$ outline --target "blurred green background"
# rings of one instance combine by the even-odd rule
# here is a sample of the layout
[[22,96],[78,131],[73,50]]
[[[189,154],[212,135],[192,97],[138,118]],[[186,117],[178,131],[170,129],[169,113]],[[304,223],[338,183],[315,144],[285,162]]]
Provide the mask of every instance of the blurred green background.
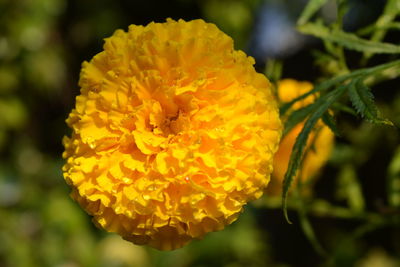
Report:
[[[331,66],[314,64],[312,49],[323,47],[317,41],[297,34],[292,28],[306,1],[218,0],[126,1],[85,0],[0,0],[0,266],[230,266],[400,266],[400,239],[399,206],[389,203],[399,203],[400,185],[394,194],[391,185],[386,183],[394,177],[400,182],[400,159],[399,134],[398,129],[362,123],[351,115],[341,115],[337,120],[343,135],[337,141],[333,156],[316,183],[314,196],[310,201],[309,219],[316,234],[328,254],[318,253],[308,240],[295,211],[289,212],[294,225],[287,224],[283,217],[279,200],[266,197],[248,206],[238,221],[220,232],[208,234],[204,239],[172,252],[163,252],[134,245],[113,234],[106,233],[95,228],[87,214],[69,198],[69,189],[62,177],[61,138],[70,132],[64,121],[74,105],[75,96],[79,94],[78,81],[81,64],[102,50],[103,40],[119,28],[126,30],[129,24],[146,24],[152,21],[162,22],[168,17],[187,20],[201,18],[215,23],[235,40],[236,48],[244,50],[257,59],[257,69],[263,73],[270,62],[283,62],[282,77],[314,81],[328,73]],[[386,117],[400,125],[400,106],[399,79],[377,85],[376,99]],[[385,1],[352,1],[352,14],[346,21],[346,27],[351,31],[374,21],[382,11]],[[327,7],[320,15],[328,20],[335,16]],[[387,36],[390,41],[399,41],[398,32]],[[348,53],[349,64],[356,60],[358,56]],[[389,60],[378,56],[372,62]]]

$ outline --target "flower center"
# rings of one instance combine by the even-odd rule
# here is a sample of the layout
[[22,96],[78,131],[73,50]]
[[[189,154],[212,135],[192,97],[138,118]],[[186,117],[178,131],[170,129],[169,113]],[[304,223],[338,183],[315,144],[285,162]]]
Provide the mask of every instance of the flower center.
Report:
[[161,129],[164,135],[167,136],[173,134],[171,135],[176,135],[184,130],[185,126],[184,124],[188,119],[184,114],[184,113],[179,110],[178,111],[175,115],[166,117],[161,125]]

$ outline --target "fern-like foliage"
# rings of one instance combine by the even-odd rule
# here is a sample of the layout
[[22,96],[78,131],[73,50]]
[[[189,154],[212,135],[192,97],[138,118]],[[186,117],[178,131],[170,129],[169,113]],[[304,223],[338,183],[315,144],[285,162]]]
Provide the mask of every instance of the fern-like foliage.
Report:
[[[307,93],[298,97],[292,101],[281,106],[280,112],[282,116],[287,114],[293,104],[312,94],[319,93],[319,97],[314,103],[292,112],[287,116],[284,133],[288,133],[297,124],[306,120],[304,127],[298,136],[294,145],[283,184],[282,197],[282,205],[285,217],[290,222],[287,213],[287,204],[288,192],[295,176],[301,165],[309,135],[313,130],[319,118],[337,135],[341,132],[336,125],[334,116],[330,110],[339,110],[335,106],[349,113],[354,114],[351,108],[346,105],[350,102],[360,117],[372,123],[389,125],[393,126],[392,122],[387,119],[382,118],[375,102],[371,87],[375,83],[400,76],[400,61],[398,57],[400,53],[400,45],[382,42],[384,35],[389,28],[394,28],[398,24],[394,20],[400,13],[400,8],[397,0],[389,0],[386,5],[385,12],[378,20],[378,27],[373,26],[367,27],[372,39],[361,38],[355,33],[344,32],[341,28],[340,16],[337,22],[330,25],[325,25],[319,20],[313,22],[309,21],[327,1],[323,0],[312,0],[308,3],[298,21],[298,30],[305,34],[309,34],[321,39],[327,49],[327,53],[330,57],[338,60],[338,65],[346,67],[342,71],[338,71],[336,75],[315,85],[314,89]],[[360,51],[364,60],[360,65],[365,65],[367,59],[376,54],[389,54],[393,57],[385,63],[370,67],[348,70],[344,50]],[[337,11],[337,14],[344,14],[346,1],[339,1],[338,7],[343,9]]]

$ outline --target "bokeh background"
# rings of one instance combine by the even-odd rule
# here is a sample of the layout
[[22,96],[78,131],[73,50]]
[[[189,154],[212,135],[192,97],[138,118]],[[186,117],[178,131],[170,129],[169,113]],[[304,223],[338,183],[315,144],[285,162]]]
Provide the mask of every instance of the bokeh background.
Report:
[[[214,23],[235,40],[235,46],[256,58],[258,72],[268,72],[268,67],[277,62],[282,66],[282,77],[314,81],[327,74],[327,66],[316,65],[315,50],[323,47],[317,40],[297,33],[293,27],[307,0],[169,0],[123,0],[114,1],[98,0],[0,0],[0,266],[191,266],[366,266],[400,266],[400,229],[399,208],[389,207],[387,175],[399,175],[400,163],[399,131],[395,127],[377,126],[363,122],[351,115],[341,115],[336,119],[343,135],[337,139],[331,159],[320,174],[314,189],[309,218],[317,237],[327,252],[324,256],[312,246],[300,225],[296,211],[289,212],[293,224],[289,225],[283,217],[279,200],[265,197],[248,206],[238,221],[220,232],[208,234],[204,239],[172,252],[161,252],[150,248],[137,246],[123,240],[118,236],[98,230],[91,222],[89,217],[69,196],[69,189],[62,177],[62,137],[71,133],[64,122],[73,106],[75,97],[79,94],[78,81],[81,64],[102,50],[103,40],[119,28],[126,29],[131,24],[146,24],[152,21],[163,22],[168,17],[187,20],[201,18]],[[344,21],[345,30],[354,31],[374,21],[382,13],[385,0],[353,0]],[[376,100],[385,116],[400,126],[400,107],[399,78],[376,85]],[[336,18],[334,3],[330,3],[318,15],[328,22]],[[399,33],[393,32],[387,36],[388,41],[400,43]],[[357,54],[347,53],[349,66],[357,61]],[[387,57],[373,57],[371,64],[387,61]]]

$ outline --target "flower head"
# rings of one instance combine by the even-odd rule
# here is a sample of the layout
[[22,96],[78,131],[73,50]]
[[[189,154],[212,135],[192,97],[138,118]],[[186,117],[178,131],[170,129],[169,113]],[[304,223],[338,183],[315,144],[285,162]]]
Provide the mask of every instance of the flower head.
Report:
[[72,136],[64,138],[66,164],[63,169],[65,179],[72,188],[72,197],[90,214],[97,225],[137,244],[146,244],[159,249],[167,250],[179,248],[194,238],[201,238],[205,233],[222,229],[236,219],[246,203],[261,196],[272,171],[272,158],[277,149],[281,133],[281,125],[275,100],[272,94],[268,80],[253,69],[254,60],[240,51],[234,51],[232,39],[220,31],[215,25],[196,20],[188,22],[169,20],[165,23],[151,23],[145,27],[130,25],[128,32],[119,30],[105,40],[104,51],[98,54],[89,62],[83,62],[80,80],[81,93],[76,99],[76,105],[66,121],[73,131]]
[[[301,179],[303,183],[308,181],[315,176],[328,159],[334,143],[334,135],[330,129],[319,120],[315,129],[311,132],[307,142],[305,155],[297,177]],[[286,172],[293,147],[297,138],[304,126],[305,121],[297,125],[286,135],[282,139],[277,152],[274,157],[273,168],[273,172],[270,183],[266,191],[271,195],[279,195],[282,191],[282,183]],[[283,79],[278,84],[278,97],[281,102],[289,102],[313,89],[313,85],[308,82],[297,81],[292,79]],[[316,95],[310,95],[304,99],[296,102],[293,106],[293,110],[299,109],[313,103],[316,99]]]

